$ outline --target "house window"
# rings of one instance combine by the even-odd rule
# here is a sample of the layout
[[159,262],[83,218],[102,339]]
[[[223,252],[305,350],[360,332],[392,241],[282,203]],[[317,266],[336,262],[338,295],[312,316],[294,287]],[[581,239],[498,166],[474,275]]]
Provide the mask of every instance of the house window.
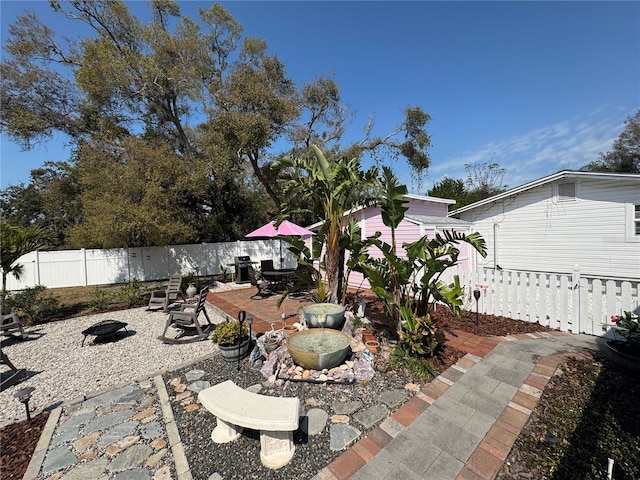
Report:
[[576,182],[565,182],[558,184],[558,201],[571,201],[576,199]]
[[640,236],[640,205],[635,205],[634,218],[634,222],[635,234],[636,236]]

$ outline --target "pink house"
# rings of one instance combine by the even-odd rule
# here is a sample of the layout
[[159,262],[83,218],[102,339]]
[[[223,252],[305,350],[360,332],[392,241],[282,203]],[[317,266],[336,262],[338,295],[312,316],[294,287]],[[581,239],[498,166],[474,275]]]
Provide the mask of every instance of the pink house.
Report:
[[[396,243],[400,249],[399,254],[403,252],[401,247],[403,243],[409,243],[415,241],[425,235],[432,237],[438,232],[446,230],[454,230],[465,233],[471,232],[472,223],[465,221],[448,217],[448,206],[455,204],[454,200],[411,194],[407,194],[406,197],[408,209],[403,220],[396,230]],[[381,232],[381,240],[391,244],[391,236],[390,229],[383,224],[380,206],[371,206],[353,210],[348,214],[357,220],[361,228],[363,237],[372,237],[377,231]],[[448,275],[459,274],[462,280],[474,260],[471,255],[473,249],[465,244],[460,244],[461,253],[459,266],[454,269]],[[370,286],[360,273],[353,272],[348,279],[350,287],[365,289]],[[380,252],[376,250],[368,252],[375,257],[381,257]],[[312,230],[320,226],[316,224],[308,228]]]

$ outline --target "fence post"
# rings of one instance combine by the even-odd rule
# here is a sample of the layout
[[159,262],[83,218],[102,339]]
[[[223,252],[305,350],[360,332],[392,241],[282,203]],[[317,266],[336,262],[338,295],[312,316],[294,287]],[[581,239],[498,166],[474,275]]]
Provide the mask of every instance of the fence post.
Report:
[[572,280],[571,284],[572,294],[572,333],[580,333],[581,329],[581,320],[580,316],[581,310],[580,301],[581,297],[580,292],[580,270],[578,265],[576,264],[573,269],[572,274]]
[[82,247],[81,252],[81,261],[82,273],[81,271],[82,279],[82,285],[87,287],[88,283],[87,276],[88,278],[87,269],[87,264],[86,249]]

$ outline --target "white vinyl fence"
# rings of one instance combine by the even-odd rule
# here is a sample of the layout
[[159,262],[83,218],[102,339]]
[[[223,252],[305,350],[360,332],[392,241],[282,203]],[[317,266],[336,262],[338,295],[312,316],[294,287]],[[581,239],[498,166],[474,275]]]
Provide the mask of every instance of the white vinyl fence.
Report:
[[21,257],[19,261],[23,266],[23,274],[20,282],[9,274],[7,281],[7,290],[19,290],[40,285],[50,288],[124,283],[133,279],[144,281],[164,280],[174,273],[188,274],[194,273],[200,276],[218,275],[224,266],[230,273],[234,271],[235,256],[248,256],[259,265],[260,260],[272,259],[278,267],[282,253],[283,268],[295,268],[297,260],[287,251],[287,244],[276,239],[268,239],[219,243],[207,243],[160,247],[113,249],[107,250],[89,249],[58,251],[35,251]]
[[570,274],[554,274],[535,272],[509,271],[499,271],[491,269],[481,269],[471,273],[467,284],[468,288],[466,307],[475,312],[476,307],[473,290],[480,290],[480,298],[478,302],[478,310],[483,313],[497,315],[537,323],[564,331],[597,335],[610,334],[610,317],[626,311],[638,312],[640,308],[639,293],[640,281],[610,280],[582,277],[577,269]]

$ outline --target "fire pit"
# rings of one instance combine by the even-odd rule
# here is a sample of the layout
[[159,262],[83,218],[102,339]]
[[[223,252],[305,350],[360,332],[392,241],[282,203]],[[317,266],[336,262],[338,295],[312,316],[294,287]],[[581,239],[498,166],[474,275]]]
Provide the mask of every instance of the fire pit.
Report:
[[87,336],[92,335],[96,336],[96,340],[101,337],[105,337],[112,336],[119,330],[124,328],[126,330],[127,323],[119,321],[113,320],[104,320],[89,327],[81,332],[84,336],[82,343],[82,347],[83,346]]

